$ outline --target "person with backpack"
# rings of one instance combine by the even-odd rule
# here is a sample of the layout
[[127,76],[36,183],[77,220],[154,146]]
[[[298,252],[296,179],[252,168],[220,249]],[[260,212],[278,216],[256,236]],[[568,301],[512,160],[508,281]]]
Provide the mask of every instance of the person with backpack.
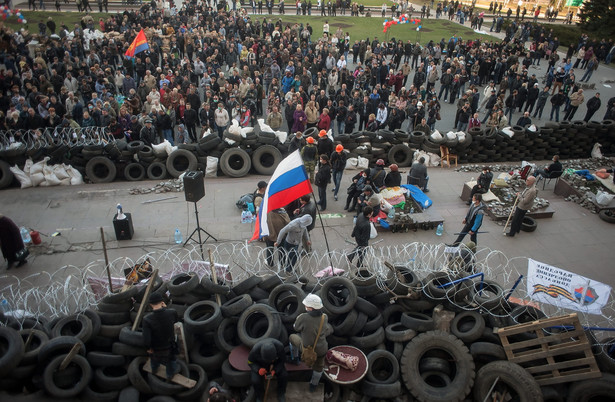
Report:
[[301,150],[301,154],[304,164],[306,170],[309,175],[310,182],[314,184],[314,175],[316,163],[318,159],[318,151],[316,146],[314,145],[315,141],[313,137],[307,137],[307,144],[303,146]]
[[320,158],[320,166],[315,178],[314,184],[318,187],[319,200],[317,205],[319,205],[321,211],[325,211],[327,206],[326,197],[326,188],[328,184],[331,180],[331,167],[329,161],[329,156],[325,154],[321,154],[319,160]]

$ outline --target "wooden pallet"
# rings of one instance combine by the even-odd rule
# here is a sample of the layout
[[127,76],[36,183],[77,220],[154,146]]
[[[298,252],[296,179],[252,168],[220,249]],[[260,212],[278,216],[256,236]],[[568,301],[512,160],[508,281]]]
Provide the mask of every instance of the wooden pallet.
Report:
[[[541,386],[601,377],[601,373],[598,367],[591,349],[591,345],[575,313],[502,328],[497,331],[509,361],[519,364],[531,374]],[[562,326],[574,328],[569,331],[554,333],[555,329],[548,328]],[[519,337],[518,334],[528,333],[536,335],[527,337]]]

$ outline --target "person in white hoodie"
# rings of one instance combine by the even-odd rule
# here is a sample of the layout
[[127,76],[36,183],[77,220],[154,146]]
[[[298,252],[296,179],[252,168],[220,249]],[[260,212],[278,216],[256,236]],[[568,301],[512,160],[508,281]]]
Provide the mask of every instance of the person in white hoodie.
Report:
[[275,244],[276,248],[281,246],[284,250],[284,264],[286,272],[291,273],[298,259],[298,249],[304,239],[306,244],[310,246],[311,244],[307,227],[312,223],[312,219],[311,215],[303,215],[298,218],[293,220],[284,227],[278,234],[277,240]]

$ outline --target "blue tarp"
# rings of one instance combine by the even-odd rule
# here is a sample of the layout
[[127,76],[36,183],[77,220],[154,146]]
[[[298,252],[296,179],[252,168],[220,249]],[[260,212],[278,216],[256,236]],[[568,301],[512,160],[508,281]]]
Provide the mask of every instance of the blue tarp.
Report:
[[405,184],[405,185],[400,186],[408,190],[409,190],[410,194],[415,201],[425,209],[429,208],[433,203],[431,199],[421,190],[417,186],[409,184]]

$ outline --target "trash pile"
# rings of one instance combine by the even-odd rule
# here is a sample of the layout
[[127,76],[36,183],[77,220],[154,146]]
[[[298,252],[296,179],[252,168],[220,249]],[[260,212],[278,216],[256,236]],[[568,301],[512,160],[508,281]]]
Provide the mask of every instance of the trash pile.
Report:
[[[232,349],[241,344],[251,347],[263,338],[272,337],[287,345],[294,321],[305,309],[301,302],[308,293],[319,294],[334,331],[327,339],[330,347],[338,345],[354,345],[368,355],[369,367],[365,379],[354,385],[325,384],[326,401],[395,400],[408,400],[408,394],[419,400],[442,401],[483,400],[490,395],[495,376],[502,380],[494,392],[519,396],[520,400],[537,401],[547,397],[561,399],[590,388],[595,398],[610,396],[615,370],[612,339],[594,343],[594,353],[604,377],[541,388],[527,365],[508,362],[500,338],[493,330],[546,317],[538,308],[511,303],[498,282],[468,276],[472,269],[472,259],[465,259],[461,250],[459,255],[450,255],[449,270],[421,276],[406,266],[391,266],[387,275],[376,275],[362,269],[351,275],[326,277],[314,282],[305,277],[251,276],[236,283],[215,283],[208,274],[178,273],[168,280],[156,279],[152,287],[182,317],[190,362],[180,364],[182,374],[197,382],[193,389],[166,382],[142,368],[148,359],[140,329],[132,330],[132,324],[144,300],[145,284],[131,287],[121,293],[107,294],[95,305],[80,313],[66,316],[14,318],[9,312],[0,316],[0,341],[5,346],[0,357],[0,389],[12,394],[31,393],[65,399],[78,397],[83,400],[148,400],[155,395],[165,395],[179,401],[207,401],[206,386],[211,379],[229,387],[242,402],[255,400],[249,371],[237,371],[227,360]],[[310,372],[289,372],[292,381],[308,381]],[[76,355],[66,358],[76,343],[79,347]],[[525,340],[536,336],[532,333],[523,333]],[[468,280],[451,283],[460,277]],[[517,377],[508,380],[510,371]],[[562,333],[568,329],[552,329]]]

